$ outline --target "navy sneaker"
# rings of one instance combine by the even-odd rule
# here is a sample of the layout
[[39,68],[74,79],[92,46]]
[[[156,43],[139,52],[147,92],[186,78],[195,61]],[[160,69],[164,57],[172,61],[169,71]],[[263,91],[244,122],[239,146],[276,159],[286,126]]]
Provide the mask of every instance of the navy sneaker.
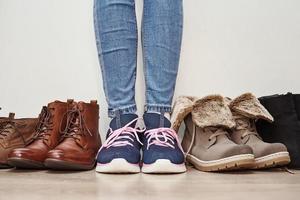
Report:
[[142,173],[181,173],[186,171],[186,167],[184,161],[184,154],[176,132],[170,128],[171,124],[169,120],[161,114],[155,113],[145,113],[143,117],[146,128],[142,138],[143,146],[143,160]]
[[106,140],[100,149],[97,156],[97,164],[96,171],[103,173],[136,173],[140,172],[140,150],[142,144],[139,139],[139,133],[144,131],[135,128],[138,117],[136,114],[123,114],[119,117],[115,117],[110,124],[110,128],[107,134]]

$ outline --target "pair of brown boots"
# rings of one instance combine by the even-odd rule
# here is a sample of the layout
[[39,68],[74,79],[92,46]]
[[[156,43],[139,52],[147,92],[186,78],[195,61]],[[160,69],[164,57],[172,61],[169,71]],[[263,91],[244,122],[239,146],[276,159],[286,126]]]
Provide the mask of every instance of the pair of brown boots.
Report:
[[19,168],[38,169],[50,168],[60,170],[88,170],[94,168],[96,155],[101,145],[100,135],[98,131],[99,111],[99,106],[96,101],[91,101],[90,103],[76,102],[72,100],[68,100],[67,102],[55,101],[43,107],[38,119],[37,124],[33,133],[33,137],[31,142],[23,148],[16,148],[9,153],[7,163],[11,166]]
[[262,119],[272,122],[273,118],[266,109],[262,106],[254,95],[250,93],[246,93],[232,100],[223,97],[219,95],[212,95],[201,98],[190,97],[182,96],[177,99],[174,105],[172,116],[173,129],[177,130],[184,119],[186,126],[182,146],[186,154],[186,160],[198,169],[202,171],[217,171],[243,169],[259,169],[285,165],[290,162],[289,154],[285,146],[280,143],[269,143],[263,142],[256,130],[255,124],[255,120]]

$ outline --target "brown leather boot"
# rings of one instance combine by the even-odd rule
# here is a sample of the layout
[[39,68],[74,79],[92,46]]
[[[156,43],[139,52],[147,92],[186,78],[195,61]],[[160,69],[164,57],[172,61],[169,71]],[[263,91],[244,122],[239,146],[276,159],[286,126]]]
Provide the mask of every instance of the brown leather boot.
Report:
[[99,106],[96,101],[92,101],[89,103],[80,102],[76,103],[74,102],[72,106],[68,111],[67,117],[68,119],[66,127],[63,132],[62,141],[54,150],[49,151],[45,164],[48,167],[52,169],[63,170],[89,170],[94,168],[96,155],[101,145],[101,141],[98,129],[99,113]]
[[252,148],[255,158],[254,165],[253,167],[257,169],[286,165],[290,162],[289,154],[285,145],[280,143],[268,143],[264,142],[257,132],[255,124],[255,120],[259,119],[263,119],[267,121],[272,122],[273,118],[270,114],[260,103],[254,95],[250,93],[246,93],[236,98],[230,103],[230,107],[234,116],[237,125],[231,134],[231,137],[234,142],[238,144],[244,144],[249,146]]
[[34,135],[34,131],[36,127],[38,120],[37,118],[30,118],[14,119],[14,113],[10,113],[8,118],[0,118],[0,168],[11,168],[12,166],[8,164],[7,158],[8,159],[9,154],[13,149],[23,147],[30,143],[33,139]]
[[[9,116],[7,117],[0,117],[0,132],[6,124],[13,119],[14,119],[15,113],[9,113]],[[1,107],[0,109],[1,111]]]
[[74,101],[69,99],[68,102],[55,101],[43,107],[41,112],[39,116],[39,121],[35,135],[34,141],[24,148],[17,148],[11,152],[8,159],[8,163],[18,168],[39,169],[45,168],[44,163],[47,156],[48,151],[52,150],[58,145],[60,138],[60,125],[64,126],[66,123],[66,119],[65,114],[68,110],[68,106]]
[[[179,108],[175,109],[175,118],[172,120],[176,123],[172,126],[177,128],[180,122],[184,119],[186,127],[182,143],[182,146],[186,154],[186,160],[198,169],[202,171],[216,171],[231,170],[247,168],[253,165],[254,157],[251,148],[245,145],[238,145],[231,141],[228,131],[234,127],[235,125],[231,112],[224,98],[219,95],[212,95],[202,98],[193,100],[189,98],[184,101],[181,99],[181,103],[175,103]],[[193,110],[189,113],[187,112],[191,105]]]

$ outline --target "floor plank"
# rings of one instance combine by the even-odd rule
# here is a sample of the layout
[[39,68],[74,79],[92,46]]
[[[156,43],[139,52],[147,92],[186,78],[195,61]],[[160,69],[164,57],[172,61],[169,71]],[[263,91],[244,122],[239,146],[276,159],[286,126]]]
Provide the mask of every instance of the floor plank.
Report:
[[254,200],[261,199],[266,200],[270,199],[295,200],[300,198],[300,171],[294,171],[296,174],[291,174],[283,170],[279,169],[260,171],[248,171],[221,173],[208,173],[202,172],[189,168],[187,173],[176,175],[149,175],[145,174],[125,175],[116,175],[98,174],[93,171],[79,172],[34,171],[22,170],[0,170],[0,200],[9,200],[28,199],[32,200],[39,199],[61,199],[65,200],[90,199],[129,199],[133,200],[138,199],[170,199],[174,200],[179,199],[196,199],[213,200],[218,199],[231,200],[236,199],[245,200],[249,199]]

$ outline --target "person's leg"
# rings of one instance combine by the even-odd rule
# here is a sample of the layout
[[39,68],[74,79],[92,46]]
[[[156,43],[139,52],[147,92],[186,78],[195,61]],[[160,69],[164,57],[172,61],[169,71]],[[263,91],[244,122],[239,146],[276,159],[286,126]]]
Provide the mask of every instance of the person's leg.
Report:
[[139,163],[140,161],[140,149],[141,145],[138,136],[139,130],[135,128],[138,117],[135,113],[136,112],[135,95],[136,66],[137,52],[137,27],[135,11],[135,0],[95,0],[94,16],[96,37],[100,63],[101,65],[104,89],[109,108],[108,110],[109,116],[113,118],[110,123],[106,138],[107,138],[100,149],[97,156],[97,164],[96,171],[104,173],[122,173],[120,172],[136,173],[140,171]]
[[145,173],[178,173],[185,172],[186,168],[184,162],[184,155],[176,131],[170,128],[171,124],[169,120],[165,115],[171,111],[171,106],[176,80],[178,68],[182,35],[182,25],[183,21],[182,0],[144,0],[144,9],[142,29],[142,34],[144,58],[144,63],[146,86],[146,112],[143,117],[145,122],[146,130],[142,137],[143,147],[143,164],[142,171]]
[[118,114],[132,113],[136,113],[135,94],[136,66],[137,52],[137,27],[135,9],[135,0],[95,0],[94,5],[94,18],[96,39],[99,58],[101,66],[104,90],[108,106],[108,113],[110,117],[114,117]]
[[144,0],[144,7],[142,29],[142,38],[143,50],[146,87],[146,111],[163,112],[171,112],[171,105],[174,93],[179,61],[182,37],[183,13],[182,0]]

